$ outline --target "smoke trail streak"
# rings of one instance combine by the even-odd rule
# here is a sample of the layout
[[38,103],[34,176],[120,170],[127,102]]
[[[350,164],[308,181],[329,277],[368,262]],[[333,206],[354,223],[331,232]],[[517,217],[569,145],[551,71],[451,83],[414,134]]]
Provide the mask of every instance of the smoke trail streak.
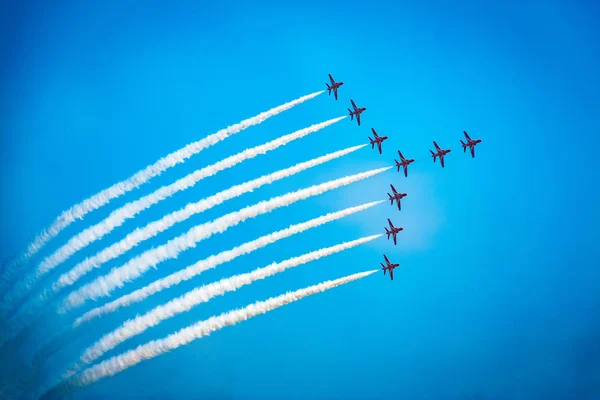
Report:
[[388,170],[393,167],[384,167],[326,182],[270,199],[228,214],[213,221],[192,228],[184,234],[169,241],[165,244],[150,250],[132,259],[121,267],[113,268],[110,273],[97,279],[70,293],[58,308],[57,312],[64,313],[83,304],[86,300],[107,296],[116,288],[139,277],[149,269],[165,260],[175,258],[183,251],[195,246],[200,241],[206,239],[216,233],[220,233],[248,219],[257,217],[259,215],[268,213],[277,208],[284,207],[296,202],[373,176]]
[[254,251],[288,237],[339,219],[370,208],[386,201],[376,201],[335,212],[301,223],[290,226],[282,230],[268,234],[234,248],[209,257],[183,269],[157,280],[142,288],[136,290],[102,306],[92,309],[74,321],[73,328],[77,328],[82,324],[100,316],[111,313],[119,309],[141,301],[161,291],[193,278],[203,272],[217,267],[222,264],[233,260],[238,257],[249,254]]
[[244,308],[230,311],[189,326],[162,339],[152,341],[95,365],[85,370],[71,379],[67,384],[71,384],[76,387],[86,386],[108,376],[112,376],[143,361],[157,357],[165,353],[190,343],[195,340],[206,336],[227,326],[231,326],[301,299],[368,276],[379,271],[371,270],[328,281],[302,289],[248,305]]
[[26,294],[38,280],[78,251],[95,241],[100,239],[111,231],[120,226],[127,220],[134,217],[142,211],[178,192],[193,186],[200,180],[252,158],[282,146],[294,140],[301,138],[340,121],[346,116],[336,118],[302,129],[269,142],[241,152],[211,165],[193,172],[171,184],[160,188],[154,192],[135,201],[129,203],[111,213],[106,219],[95,225],[87,228],[72,238],[64,245],[42,261],[35,271],[15,285],[12,291],[6,294],[0,306],[0,316],[4,317]]
[[153,237],[174,225],[185,220],[193,215],[207,210],[230,199],[252,191],[262,186],[293,175],[305,170],[351,153],[368,145],[359,145],[322,156],[232,187],[195,203],[190,203],[183,208],[145,226],[134,231],[121,240],[75,266],[72,270],[60,276],[58,280],[50,287],[45,288],[38,296],[34,297],[21,307],[15,315],[9,319],[0,337],[11,338],[18,333],[47,301],[65,287],[71,285],[90,271],[115,258],[125,253],[143,241]]
[[39,345],[34,358],[36,363],[42,362],[80,334],[77,329],[83,324],[97,317],[114,312],[119,309],[141,301],[163,290],[193,278],[203,272],[264,247],[270,244],[307,230],[345,217],[370,208],[386,201],[375,201],[328,214],[305,222],[293,225],[287,228],[264,236],[231,249],[209,257],[183,269],[175,272],[148,285],[125,295],[113,301],[91,310],[79,317],[71,327],[67,326],[61,327],[61,330],[50,337],[45,335],[34,340]]
[[318,91],[274,108],[221,130],[170,154],[162,158],[125,180],[115,184],[66,210],[47,228],[43,231],[28,245],[27,249],[20,258],[9,263],[0,279],[0,293],[5,292],[16,276],[21,265],[27,262],[49,241],[56,236],[65,228],[77,219],[82,219],[84,215],[103,206],[113,199],[118,197],[140,186],[170,168],[184,161],[203,150],[221,141],[234,134],[253,126],[261,123],[267,119],[315,97],[323,93],[325,91]]
[[84,351],[78,363],[65,374],[65,379],[79,371],[82,367],[93,362],[116,346],[158,324],[163,321],[181,313],[189,311],[195,306],[209,301],[214,297],[239,289],[244,286],[282,272],[287,269],[308,263],[371,241],[382,236],[378,234],[324,248],[280,262],[275,262],[265,267],[257,269],[251,272],[237,275],[208,284],[190,291],[133,319],[127,321],[118,328],[111,332],[106,334],[94,344]]

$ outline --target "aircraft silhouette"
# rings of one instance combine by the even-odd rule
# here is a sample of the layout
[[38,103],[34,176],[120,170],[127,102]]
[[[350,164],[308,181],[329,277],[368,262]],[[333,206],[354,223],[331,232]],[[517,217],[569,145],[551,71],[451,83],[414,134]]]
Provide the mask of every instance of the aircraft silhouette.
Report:
[[371,146],[372,144],[372,148],[373,150],[376,143],[380,154],[382,154],[382,145],[383,141],[387,140],[389,136],[379,136],[374,129],[375,128],[371,128],[374,135],[374,139],[369,138]]
[[407,177],[408,173],[408,166],[416,160],[412,159],[406,159],[400,151],[398,149],[398,153],[401,160],[401,162],[398,161],[394,159],[395,162],[398,169],[398,173],[400,171],[400,167],[403,167],[405,177]]
[[480,139],[472,140],[469,136],[466,131],[463,131],[464,134],[466,139],[467,139],[467,143],[464,143],[461,139],[460,141],[462,145],[464,152],[466,152],[467,147],[469,147],[473,159],[475,156],[475,145],[482,142],[482,140]]
[[405,228],[400,227],[396,228],[393,224],[391,220],[388,218],[388,222],[390,229],[389,229],[385,226],[385,230],[389,241],[390,235],[393,237],[394,245],[398,244],[397,243],[397,234]]
[[431,149],[430,151],[432,155],[434,163],[435,163],[436,159],[436,157],[439,157],[442,168],[444,168],[444,156],[450,152],[452,151],[450,149],[446,150],[442,150],[434,140],[433,143],[438,153],[434,153]]
[[403,198],[407,196],[407,193],[398,193],[394,187],[394,186],[390,184],[391,189],[393,193],[393,196],[389,193],[387,193],[389,197],[390,203],[392,206],[394,202],[394,200],[397,202],[398,210],[401,210],[401,206],[400,201]]
[[331,74],[328,74],[331,82],[331,87],[330,85],[326,83],[328,91],[328,95],[331,95],[331,91],[333,90],[335,100],[339,99],[338,98],[338,91],[337,93],[338,88],[344,84],[344,82],[335,82]]
[[358,126],[360,126],[360,114],[365,111],[366,111],[366,108],[361,108],[357,107],[353,100],[351,98],[351,103],[354,109],[354,111],[353,111],[349,109],[348,110],[350,114],[349,115],[351,116],[351,120],[353,120],[353,117],[356,115]]
[[386,272],[386,270],[389,270],[390,272],[390,278],[393,282],[393,270],[399,266],[399,264],[398,263],[392,264],[389,260],[385,254],[383,254],[386,264],[385,267],[383,263],[380,263],[381,266],[385,276]]

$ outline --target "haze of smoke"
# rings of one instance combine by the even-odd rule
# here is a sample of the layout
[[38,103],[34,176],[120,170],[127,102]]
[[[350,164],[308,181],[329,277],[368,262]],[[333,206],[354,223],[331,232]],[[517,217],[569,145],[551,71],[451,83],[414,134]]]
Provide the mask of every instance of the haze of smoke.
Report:
[[319,293],[350,282],[361,279],[378,271],[373,270],[359,273],[334,280],[326,281],[322,283],[255,303],[241,309],[233,310],[197,323],[170,335],[165,338],[149,342],[134,349],[108,359],[85,370],[80,374],[73,377],[65,384],[77,387],[86,386],[105,377],[112,376],[145,360],[151,359],[190,343],[195,340],[208,335],[225,327],[230,326],[296,301],[308,296]]
[[161,291],[193,278],[203,272],[264,247],[275,242],[310,229],[345,217],[372,207],[386,201],[375,201],[328,214],[305,222],[293,225],[287,228],[261,237],[231,249],[209,257],[183,269],[155,281],[144,287],[127,294],[115,300],[87,312],[77,319],[73,325],[73,329],[97,317],[111,313],[119,309],[141,301]]
[[280,262],[275,262],[268,266],[257,269],[251,272],[237,275],[208,284],[190,291],[133,319],[127,321],[120,327],[105,335],[94,344],[85,350],[80,358],[79,362],[64,375],[65,379],[76,373],[84,366],[90,364],[106,353],[125,341],[178,314],[189,311],[194,307],[213,298],[238,289],[244,286],[282,272],[287,269],[308,263],[371,241],[383,235],[378,234],[324,248]]
[[195,246],[198,242],[210,237],[215,233],[220,233],[250,218],[254,218],[259,215],[268,213],[275,209],[287,206],[293,203],[355,182],[378,174],[388,170],[393,167],[384,167],[326,182],[270,199],[228,214],[208,223],[196,226],[184,234],[170,240],[165,244],[147,251],[120,267],[112,269],[110,273],[97,279],[70,293],[58,308],[57,312],[64,313],[83,304],[86,300],[107,296],[116,288],[139,277],[149,269],[165,260],[175,258],[183,251]]
[[125,253],[143,241],[153,237],[166,230],[177,223],[181,222],[195,214],[200,213],[226,201],[256,189],[262,186],[293,175],[305,170],[351,153],[367,145],[359,145],[322,156],[232,187],[195,203],[190,203],[183,208],[132,232],[119,242],[115,243],[77,265],[70,271],[60,276],[58,280],[50,287],[45,288],[36,296],[23,305],[15,315],[9,319],[0,337],[10,339],[26,326],[47,301],[65,287],[71,285],[90,271],[113,259]]
[[285,229],[265,235],[259,238],[195,263],[182,270],[177,271],[142,288],[134,291],[102,306],[92,309],[76,320],[72,327],[62,326],[60,332],[54,334],[50,338],[47,334],[36,339],[36,344],[39,344],[38,349],[35,353],[34,359],[36,363],[42,362],[65,345],[71,342],[70,338],[78,336],[78,329],[83,324],[95,318],[115,311],[119,309],[141,301],[156,293],[185,281],[189,280],[205,271],[266,246],[277,241],[319,226],[345,217],[385,202],[382,200],[364,204],[328,214],[302,223],[292,225]]
[[259,124],[267,119],[315,97],[323,93],[325,91],[318,91],[271,109],[256,116],[237,123],[208,136],[166,156],[127,179],[116,184],[71,207],[63,212],[51,225],[40,233],[36,237],[29,245],[21,257],[7,264],[5,269],[0,279],[0,293],[4,293],[17,276],[19,267],[30,260],[46,243],[56,236],[65,228],[77,219],[81,219],[88,213],[101,207],[110,201],[140,186],[170,168],[185,161],[192,156],[232,135],[252,126]]
[[347,117],[343,116],[310,126],[261,145],[243,151],[211,165],[193,172],[171,184],[160,188],[154,192],[135,201],[129,203],[111,213],[106,219],[95,225],[87,228],[72,238],[68,242],[42,261],[35,271],[16,284],[10,292],[6,294],[0,306],[0,316],[4,317],[22,299],[38,280],[78,251],[95,241],[100,239],[116,228],[122,225],[125,221],[134,217],[142,211],[178,192],[193,186],[200,180],[252,158],[282,146],[294,140],[301,138],[340,121]]

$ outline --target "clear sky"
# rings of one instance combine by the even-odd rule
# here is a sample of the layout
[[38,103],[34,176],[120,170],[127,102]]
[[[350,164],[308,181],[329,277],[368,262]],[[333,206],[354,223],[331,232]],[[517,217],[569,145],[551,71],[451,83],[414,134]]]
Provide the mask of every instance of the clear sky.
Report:
[[[344,82],[337,101],[325,94],[217,144],[69,227],[46,247],[43,256],[118,207],[207,164],[312,124],[346,114],[350,97],[364,108],[361,127],[349,119],[214,176],[146,211],[69,260],[62,268],[68,268],[145,224],[198,199],[281,168],[366,141],[372,127],[391,138],[383,144],[383,156],[368,148],[239,197],[178,225],[106,266],[104,272],[196,225],[264,199],[349,174],[392,165],[398,149],[416,160],[406,178],[394,169],[376,177],[273,212],[215,236],[115,293],[120,295],[216,252],[228,249],[259,236],[343,208],[385,198],[391,183],[407,194],[400,212],[388,203],[269,246],[93,324],[45,365],[51,373],[126,319],[204,283],[341,242],[383,232],[387,217],[403,228],[397,247],[383,237],[363,246],[297,268],[216,299],[145,332],[107,355],[113,355],[223,311],[328,279],[379,267],[384,252],[399,265],[393,282],[380,273],[226,329],[77,392],[74,399],[126,398],[185,399],[505,399],[598,399],[600,395],[600,252],[598,244],[600,181],[597,170],[600,50],[597,7],[588,2],[553,1],[543,2],[338,2],[177,2],[70,2],[3,5],[0,14],[0,259],[17,254],[63,210],[188,143],[299,96],[325,88],[327,73]],[[463,129],[482,140],[473,159],[459,148]],[[444,169],[431,161],[432,140],[451,150]],[[69,321],[66,317],[45,326],[50,333]]]

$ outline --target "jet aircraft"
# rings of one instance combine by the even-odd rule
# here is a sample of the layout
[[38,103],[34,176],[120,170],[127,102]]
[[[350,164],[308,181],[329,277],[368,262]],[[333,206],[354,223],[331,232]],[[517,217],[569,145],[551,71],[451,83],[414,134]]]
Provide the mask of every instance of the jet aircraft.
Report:
[[405,228],[400,227],[396,228],[393,224],[391,220],[388,217],[388,222],[390,229],[386,227],[384,227],[389,241],[390,235],[393,237],[394,245],[398,244],[397,243],[397,234]]
[[331,95],[331,91],[333,90],[335,100],[339,99],[338,98],[338,88],[344,84],[344,82],[335,82],[331,74],[328,74],[331,82],[331,87],[330,85],[326,83],[328,91],[328,95]]
[[435,163],[437,157],[439,156],[442,168],[444,168],[444,156],[450,152],[452,151],[450,149],[446,150],[442,150],[434,140],[433,143],[438,153],[434,153],[431,149],[430,151],[432,155],[434,163]]
[[372,144],[372,148],[373,150],[376,143],[380,154],[382,154],[382,142],[388,139],[388,136],[379,136],[373,128],[371,128],[374,135],[374,139],[369,138],[371,146]]
[[461,139],[460,141],[462,145],[464,152],[466,152],[467,147],[469,147],[473,159],[475,156],[475,151],[474,149],[477,144],[482,142],[482,140],[480,139],[472,140],[466,131],[463,131],[464,135],[467,140],[467,143],[464,143]]
[[392,264],[389,260],[385,254],[383,254],[386,264],[385,267],[383,263],[380,263],[381,266],[385,276],[386,272],[386,270],[389,270],[390,274],[390,278],[393,282],[393,270],[400,265],[397,263]]
[[394,159],[395,162],[398,169],[398,173],[400,171],[400,167],[403,167],[405,177],[407,177],[408,171],[408,166],[416,160],[412,159],[406,159],[400,151],[398,149],[398,153],[401,160],[401,162],[398,161]]
[[408,195],[406,194],[408,193],[398,193],[394,187],[394,186],[390,184],[393,194],[387,193],[389,197],[390,203],[392,206],[395,200],[397,202],[398,210],[401,210],[401,205],[400,200]]
[[360,126],[360,114],[365,111],[366,111],[366,108],[361,108],[357,107],[353,100],[351,98],[351,103],[354,109],[353,111],[349,109],[348,110],[350,114],[351,118],[352,121],[354,119],[352,118],[356,115],[358,126]]

